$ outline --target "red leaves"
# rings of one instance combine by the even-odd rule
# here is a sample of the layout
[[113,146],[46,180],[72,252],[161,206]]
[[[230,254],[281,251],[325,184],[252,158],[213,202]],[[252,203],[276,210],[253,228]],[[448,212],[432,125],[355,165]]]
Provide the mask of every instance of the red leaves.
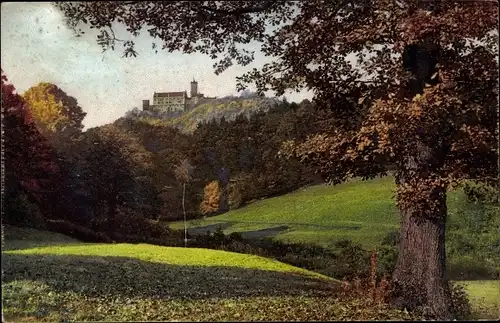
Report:
[[2,100],[3,124],[5,135],[5,171],[7,188],[13,187],[17,184],[21,184],[28,193],[35,197],[36,200],[40,201],[44,198],[49,198],[46,192],[50,192],[58,187],[59,179],[59,169],[54,152],[38,131],[33,121],[29,110],[21,97],[16,93],[13,85],[8,83],[7,77],[2,73]]

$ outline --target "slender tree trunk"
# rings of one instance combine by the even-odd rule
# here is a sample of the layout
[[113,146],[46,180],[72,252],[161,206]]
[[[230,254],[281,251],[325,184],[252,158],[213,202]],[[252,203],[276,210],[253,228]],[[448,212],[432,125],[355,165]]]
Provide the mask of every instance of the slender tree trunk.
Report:
[[184,219],[184,246],[187,247],[187,222],[185,206],[185,191],[186,183],[183,183],[182,203],[182,204]]
[[403,189],[403,185],[410,185],[410,194],[398,194],[398,203],[401,217],[400,240],[399,253],[393,277],[396,286],[394,304],[400,307],[415,310],[419,310],[426,314],[438,319],[452,319],[451,306],[451,296],[445,276],[446,261],[445,256],[445,230],[447,210],[446,201],[446,186],[432,185],[426,186],[421,183],[429,183],[430,173],[421,163],[422,168],[418,167],[418,171],[413,170],[399,173],[396,182],[398,189]]

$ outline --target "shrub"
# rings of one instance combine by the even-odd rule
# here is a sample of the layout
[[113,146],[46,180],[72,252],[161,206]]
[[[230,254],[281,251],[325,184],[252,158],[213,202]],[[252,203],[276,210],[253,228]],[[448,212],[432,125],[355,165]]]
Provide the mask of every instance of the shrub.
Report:
[[460,257],[455,258],[447,267],[447,278],[455,280],[466,280],[489,279],[494,278],[497,274],[494,269],[488,266],[483,262],[478,260],[478,258],[471,255],[465,255]]
[[166,225],[158,221],[151,220],[129,211],[130,212],[120,212],[116,220],[117,224],[116,229],[116,233],[127,235],[134,236],[134,235],[143,237],[145,240],[150,239],[158,239],[160,240],[167,239],[173,235],[173,231],[169,229]]
[[359,245],[349,240],[342,240],[335,244],[333,250],[329,250],[316,245],[312,245],[288,243],[267,238],[256,240],[249,240],[245,239],[238,233],[233,233],[227,236],[220,229],[213,233],[208,232],[203,235],[196,235],[189,245],[195,247],[221,249],[226,251],[239,252],[272,258],[282,262],[306,269],[313,270],[328,276],[338,278],[359,276],[360,277],[368,277],[369,271],[367,265],[370,254]]
[[45,229],[45,219],[40,210],[36,204],[31,202],[28,198],[24,192],[15,192],[13,197],[5,199],[5,214],[2,215],[2,220],[6,223],[15,225],[26,226],[37,229]]
[[464,287],[457,284],[453,284],[450,281],[449,286],[451,294],[451,303],[452,301],[451,307],[454,314],[457,320],[468,320],[473,318],[471,316],[472,312],[471,305]]

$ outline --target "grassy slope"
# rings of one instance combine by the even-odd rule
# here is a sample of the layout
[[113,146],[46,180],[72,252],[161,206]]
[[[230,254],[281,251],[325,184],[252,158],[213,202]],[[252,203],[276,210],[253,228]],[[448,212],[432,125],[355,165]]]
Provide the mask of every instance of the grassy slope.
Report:
[[4,255],[45,255],[64,256],[69,255],[83,257],[81,256],[96,257],[128,257],[148,262],[166,264],[173,266],[216,267],[231,267],[269,271],[296,273],[311,277],[321,278],[331,280],[331,279],[325,276],[270,259],[257,256],[215,250],[194,248],[167,247],[163,247],[145,244],[80,244],[67,246],[62,245],[43,247],[21,250],[16,250],[6,251]]
[[[8,227],[5,232],[7,250],[3,252],[3,273],[2,287],[3,309],[7,321],[59,321],[63,320],[80,321],[143,321],[186,320],[190,321],[281,320],[366,320],[409,319],[407,315],[379,305],[375,306],[362,300],[341,301],[332,293],[338,287],[338,282],[315,273],[261,257],[205,249],[161,247],[143,244],[84,244],[62,235],[37,230]],[[498,282],[476,282],[463,282],[471,295],[475,309],[485,317],[496,318],[495,303],[498,311]]]
[[[224,231],[227,233],[236,231],[243,232],[269,228],[281,225],[289,226],[288,230],[280,234],[275,238],[296,242],[316,243],[328,247],[340,238],[349,238],[369,248],[378,244],[389,231],[397,229],[399,224],[395,202],[393,198],[394,188],[394,180],[391,176],[368,181],[354,180],[348,183],[335,186],[319,185],[306,188],[293,193],[256,202],[242,208],[231,211],[227,213],[202,220],[190,221],[188,227],[198,227],[216,223],[231,222],[235,223]],[[453,215],[457,192],[449,192],[449,213]],[[183,227],[183,222],[175,222],[170,225],[178,229]]]
[[[3,309],[7,321],[48,321],[75,320],[79,321],[176,320],[218,321],[225,320],[282,320],[369,319],[409,318],[405,314],[379,306],[369,306],[361,300],[348,303],[339,302],[332,293],[338,288],[338,282],[312,272],[260,257],[213,250],[162,247],[142,244],[82,244],[68,238],[69,246],[58,237],[59,244],[27,249],[7,250],[2,254],[4,275],[2,283]],[[55,240],[51,233],[37,233],[39,239]],[[12,234],[7,234],[7,245],[18,245]]]
[[23,228],[6,225],[4,226],[5,240],[5,245],[3,246],[3,250],[12,250],[32,248],[55,245],[65,245],[79,243],[79,241],[62,234],[32,229],[30,228]]
[[495,319],[500,319],[500,280],[483,280],[481,281],[462,281],[458,283],[463,286],[467,292],[471,301],[473,307],[473,311],[480,317]]

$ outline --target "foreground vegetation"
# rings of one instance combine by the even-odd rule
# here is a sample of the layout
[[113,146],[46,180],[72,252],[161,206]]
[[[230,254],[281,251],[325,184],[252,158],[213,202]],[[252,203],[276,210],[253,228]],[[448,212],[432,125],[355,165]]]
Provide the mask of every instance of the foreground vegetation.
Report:
[[[2,296],[4,301],[4,313],[6,321],[116,321],[147,320],[230,321],[271,320],[367,320],[419,319],[412,314],[395,310],[382,303],[374,302],[368,297],[355,298],[342,295],[339,281],[314,272],[292,266],[273,260],[255,256],[207,249],[162,247],[144,244],[93,244],[83,243],[63,235],[38,230],[6,226],[5,231],[5,246],[3,268]],[[498,318],[498,281],[465,281],[459,283],[467,289],[472,302],[474,318]]]
[[[394,188],[393,178],[389,176],[368,181],[354,180],[348,183],[335,186],[320,185],[308,187],[286,195],[255,202],[245,207],[201,220],[194,220],[187,222],[191,232],[204,233],[206,226],[222,225],[225,233],[238,232],[259,238],[270,237],[281,242],[320,246],[334,251],[341,239],[349,239],[362,246],[365,250],[380,249],[390,245],[393,253],[397,252],[397,232],[399,219],[392,195]],[[498,279],[500,275],[500,241],[497,233],[500,228],[499,208],[489,208],[483,203],[469,201],[463,189],[456,189],[448,193],[448,225],[447,244],[448,271],[451,279]],[[179,230],[184,226],[183,222],[174,222],[170,226]],[[256,235],[254,230],[262,230]]]
[[[59,246],[51,241],[48,246],[26,249],[16,249],[20,244],[11,233],[6,242],[6,246],[14,247],[4,253],[4,276],[2,287],[5,319],[9,321],[48,321],[75,320],[79,321],[182,320],[195,321],[260,320],[405,319],[413,318],[410,314],[392,309],[383,304],[375,304],[366,299],[346,299],[339,295],[339,282],[325,276],[261,257],[203,249],[161,247],[142,244],[74,244],[73,238],[68,240],[73,244],[67,245],[58,236]],[[37,236],[54,240],[52,234],[42,233]]]
[[468,295],[471,302],[473,314],[477,318],[500,319],[500,280],[482,280],[478,281],[461,281],[457,283],[464,287]]

